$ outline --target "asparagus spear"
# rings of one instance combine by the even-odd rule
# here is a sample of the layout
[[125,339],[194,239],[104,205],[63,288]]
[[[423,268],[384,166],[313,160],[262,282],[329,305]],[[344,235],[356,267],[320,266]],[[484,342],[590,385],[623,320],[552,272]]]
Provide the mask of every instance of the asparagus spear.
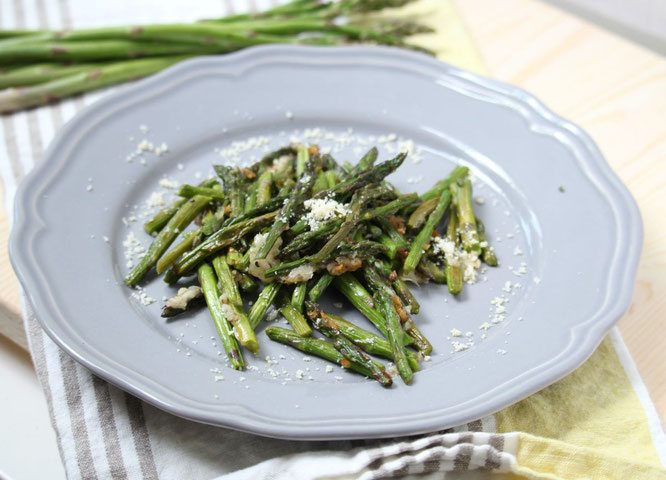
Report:
[[[390,345],[388,341],[380,336],[361,328],[339,316],[327,312],[326,315],[337,323],[338,327],[344,336],[370,354],[380,356],[394,361],[393,354]],[[409,364],[413,371],[419,370],[418,355],[411,351],[406,350],[406,354]]]
[[429,200],[433,198],[439,198],[443,192],[449,188],[453,184],[467,175],[469,171],[468,167],[460,166],[456,166],[446,179],[439,181],[434,187],[424,194],[421,197],[424,202]]
[[129,286],[134,287],[155,264],[177,237],[179,233],[187,227],[190,223],[199,213],[204,208],[212,201],[209,197],[195,196],[184,204],[169,221],[165,227],[160,232],[150,246],[146,254],[130,273],[125,277],[125,283]]
[[112,63],[101,67],[96,67],[89,70],[24,88],[10,88],[0,92],[0,113],[7,113],[26,108],[51,103],[65,97],[110,85],[140,78],[150,75],[186,58],[179,55],[173,56],[139,59]]
[[[187,200],[182,198],[180,198],[175,200],[170,204],[162,209],[150,220],[144,224],[144,231],[150,235],[153,235],[159,232],[168,222],[179,209]],[[214,179],[206,179],[198,186],[205,187],[211,187],[218,182]]]
[[303,306],[305,298],[307,291],[307,282],[300,282],[295,285],[292,295],[291,300],[291,304],[299,313],[303,313]]
[[378,155],[378,151],[376,147],[372,147],[360,160],[356,168],[357,171],[360,172],[364,171],[373,166],[377,159]]
[[224,189],[225,195],[229,198],[231,214],[232,217],[237,217],[245,213],[245,184],[246,178],[240,170],[225,166],[215,166],[215,169],[218,174],[224,181]]
[[282,314],[287,320],[297,334],[301,336],[310,336],[312,333],[312,331],[304,317],[297,309],[290,304],[286,304],[279,310]]
[[404,195],[386,204],[370,209],[364,213],[362,217],[363,221],[373,220],[373,218],[385,216],[392,214],[412,204],[418,200],[418,195],[414,193],[410,194]]
[[364,171],[350,177],[331,188],[317,193],[313,198],[341,197],[360,189],[369,184],[374,183],[378,183],[395,170],[401,165],[406,157],[407,153],[400,153],[393,159],[383,162]]
[[225,303],[242,308],[243,308],[243,301],[238,286],[224,255],[220,255],[213,260],[213,266],[221,287],[222,293],[225,298]]
[[204,187],[196,186],[185,184],[179,188],[178,192],[178,196],[186,198],[190,198],[196,195],[206,196],[219,201],[224,202],[226,197],[219,189]]
[[[332,219],[322,225],[318,229],[308,231],[301,233],[294,237],[288,245],[281,250],[280,257],[288,257],[297,253],[299,251],[311,247],[315,241],[326,238],[334,232],[338,231],[345,219]],[[295,230],[293,227],[292,232]]]
[[382,279],[380,274],[373,266],[367,265],[363,270],[364,277],[371,287],[375,294],[375,300],[386,323],[387,337],[391,347],[397,369],[404,382],[408,384],[412,381],[413,373],[406,357],[404,339],[405,336],[402,328],[400,319],[393,305],[393,298],[394,294],[392,290]]
[[181,198],[176,200],[169,205],[160,210],[153,218],[144,224],[144,231],[151,235],[155,234],[162,230],[169,220],[182,206],[188,200],[184,198]]
[[415,270],[421,258],[425,244],[429,241],[437,224],[439,223],[445,212],[450,202],[451,194],[450,190],[444,190],[440,196],[436,208],[429,216],[425,224],[412,243],[409,253],[403,265],[403,272],[407,274]]
[[33,42],[27,37],[20,42],[13,42],[9,45],[3,42],[0,46],[0,64],[25,63],[52,61],[67,61],[98,62],[102,60],[126,60],[143,57],[155,57],[164,56],[220,53],[220,48],[216,46],[195,45],[191,44],[163,43],[159,44],[139,42],[130,40],[103,40],[82,42]]
[[417,268],[419,272],[420,272],[437,284],[446,284],[446,275],[444,271],[437,265],[428,258],[424,256],[420,260]]
[[297,208],[301,205],[312,188],[315,178],[312,169],[312,161],[309,161],[304,175],[300,179],[294,192],[293,196],[288,197],[285,203],[276,217],[273,224],[266,237],[264,244],[257,254],[257,259],[265,259],[283,230],[287,227],[294,216]]
[[318,306],[311,302],[307,302],[307,314],[310,319],[317,330],[332,340],[334,347],[349,361],[362,365],[372,372],[372,377],[385,387],[390,387],[392,384],[392,379],[384,370],[378,366],[356,345],[344,336],[337,325],[334,320],[322,313]]
[[328,184],[326,179],[325,172],[321,172],[317,177],[317,178],[313,186],[312,193],[315,194],[328,188]]
[[255,329],[258,325],[270,306],[273,302],[278,292],[282,286],[282,284],[277,282],[273,282],[266,285],[253,305],[248,315],[248,320],[252,328]]
[[429,340],[420,331],[413,321],[411,317],[404,307],[400,299],[397,295],[393,295],[392,299],[394,308],[399,317],[405,332],[414,340],[414,344],[419,351],[426,355],[430,354],[433,348]]
[[201,285],[209,310],[214,321],[230,364],[234,369],[239,370],[243,369],[245,365],[241,352],[233,333],[232,328],[224,314],[223,308],[219,298],[220,294],[217,285],[217,279],[213,270],[208,264],[203,264],[198,268],[199,281]]
[[326,181],[326,188],[332,188],[336,186],[339,182],[339,178],[336,172],[332,170],[328,170],[323,173],[323,174]]
[[303,175],[305,171],[305,167],[310,157],[309,147],[304,145],[299,147],[297,152],[296,163],[296,177],[299,178]]
[[[332,261],[339,257],[352,257],[360,262],[364,259],[370,258],[380,253],[386,253],[387,249],[379,243],[370,241],[363,241],[359,242],[347,242],[342,244],[325,258],[324,261]],[[285,262],[269,269],[264,274],[265,277],[272,277],[286,270],[291,270],[303,265],[308,264],[317,265],[315,255],[300,257],[290,262]],[[344,266],[339,270],[334,271],[330,269],[328,264],[326,266],[331,274],[341,274],[346,271],[350,271],[350,269]]]
[[186,274],[195,268],[208,257],[217,252],[233,244],[241,238],[251,232],[259,230],[275,218],[276,212],[272,212],[260,216],[229,225],[217,231],[198,246],[186,254],[177,262],[172,267],[173,274],[164,280],[167,281],[175,281],[178,277]]
[[370,227],[370,231],[374,237],[375,236],[378,241],[382,245],[386,248],[386,254],[390,260],[393,260],[396,256],[401,246],[393,240],[378,227],[373,225]]
[[308,354],[314,355],[337,364],[347,369],[353,370],[372,379],[372,372],[367,368],[354,362],[348,360],[330,343],[324,340],[316,338],[299,336],[296,332],[278,327],[272,326],[266,328],[265,332],[270,339],[293,347]]
[[318,279],[312,288],[308,291],[308,299],[313,302],[317,302],[323,293],[326,288],[330,285],[334,278],[330,273],[323,273]]
[[421,307],[404,281],[399,277],[388,262],[378,259],[374,259],[371,263],[391,284],[395,292],[404,303],[410,307],[409,312],[416,315]]
[[370,197],[370,193],[367,188],[353,194],[349,211],[339,229],[316,254],[312,256],[310,263],[316,264],[321,262],[327,258],[347,237],[360,220],[361,210],[364,204]]
[[23,87],[43,83],[47,79],[52,80],[91,70],[102,66],[104,64],[67,64],[45,63],[38,64],[13,68],[9,71],[0,74],[0,89],[15,87]]
[[257,201],[257,197],[258,191],[257,193],[258,184],[256,180],[250,184],[249,188],[249,192],[244,206],[244,212],[246,213],[251,210],[256,206]]
[[219,256],[213,260],[213,266],[218,277],[222,292],[220,299],[222,311],[227,319],[233,326],[234,333],[241,345],[247,348],[253,353],[258,353],[259,349],[259,345],[253,330],[244,311],[242,299],[239,292],[238,287],[224,256]]
[[272,195],[273,173],[270,171],[265,171],[258,177],[257,182],[257,199],[256,204],[260,206],[265,204],[271,199]]
[[404,303],[410,307],[410,313],[417,315],[420,309],[420,305],[405,282],[405,281],[396,275],[392,282],[392,284],[395,291]]
[[482,253],[481,257],[484,262],[485,263],[490,266],[495,266],[499,265],[499,263],[493,248],[490,244],[485,233],[485,227],[482,221],[478,218],[476,218],[476,224],[477,230],[479,237],[480,245],[482,249]]
[[334,277],[333,282],[334,287],[339,291],[377,328],[380,332],[386,336],[387,332],[385,318],[379,313],[375,307],[375,302],[370,294],[356,277],[350,273],[346,273],[340,276]]
[[259,286],[257,282],[249,275],[240,271],[236,270],[233,272],[236,279],[241,290],[245,292],[253,292],[258,290]]
[[407,222],[407,226],[412,229],[417,229],[421,227],[426,220],[429,215],[433,212],[437,205],[439,197],[434,197],[425,201],[418,206],[411,214]]
[[[462,290],[463,286],[463,273],[461,264],[456,251],[449,254],[446,258],[446,262],[445,271],[446,281],[449,292],[455,295],[459,294]],[[455,209],[451,209],[446,235],[447,240],[454,245],[456,250],[459,249],[458,225],[457,216]]]
[[391,222],[385,217],[376,217],[375,222],[379,224],[384,232],[398,245],[398,248],[403,249],[407,247],[407,243],[405,239],[402,234],[398,232]]
[[463,246],[468,251],[472,251],[480,254],[481,250],[478,233],[476,229],[476,219],[473,208],[472,193],[472,187],[471,182],[468,178],[463,181],[462,188],[455,184],[450,185],[451,193],[456,195],[454,204],[457,209],[458,226]]
[[186,232],[182,241],[173,248],[164,254],[158,261],[156,265],[156,272],[160,274],[167,270],[179,257],[192,248],[194,243],[201,232],[201,228],[190,232]]

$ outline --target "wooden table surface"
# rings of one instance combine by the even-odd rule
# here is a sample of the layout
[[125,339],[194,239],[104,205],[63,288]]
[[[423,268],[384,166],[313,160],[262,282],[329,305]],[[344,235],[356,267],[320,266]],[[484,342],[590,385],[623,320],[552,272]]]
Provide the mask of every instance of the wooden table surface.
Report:
[[[492,77],[520,86],[533,93],[557,113],[582,126],[595,140],[611,165],[631,191],[638,202],[644,220],[645,240],[632,307],[618,325],[662,419],[666,419],[666,347],[666,220],[666,63],[665,58],[537,0],[457,0],[457,7],[479,50]],[[6,247],[0,250],[0,332],[21,340],[20,308],[17,284],[7,257]],[[8,226],[6,214],[0,204],[0,245],[6,245]]]

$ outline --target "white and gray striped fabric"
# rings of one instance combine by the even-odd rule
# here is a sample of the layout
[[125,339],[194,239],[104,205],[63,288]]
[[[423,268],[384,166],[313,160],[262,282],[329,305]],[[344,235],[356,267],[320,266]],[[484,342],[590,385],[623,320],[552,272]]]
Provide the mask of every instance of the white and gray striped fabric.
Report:
[[[73,479],[141,478],[150,479],[209,479],[221,477],[232,479],[271,479],[352,478],[373,479],[434,472],[433,478],[445,478],[446,472],[485,471],[506,472],[510,470],[517,448],[517,436],[494,434],[494,418],[490,417],[448,431],[419,437],[377,441],[298,442],[276,440],[194,423],[167,414],[106,383],[63,353],[40,328],[30,307],[24,301],[24,319],[35,367],[47,398],[67,476]],[[87,0],[4,0],[0,5],[0,28],[63,28],[146,22],[187,21],[269,6],[271,2],[207,0],[185,3],[174,0],[158,0],[91,2]],[[16,186],[23,176],[39,162],[45,148],[62,125],[86,105],[107,94],[106,90],[30,111],[0,117],[0,172],[4,184],[7,208],[11,212]]]

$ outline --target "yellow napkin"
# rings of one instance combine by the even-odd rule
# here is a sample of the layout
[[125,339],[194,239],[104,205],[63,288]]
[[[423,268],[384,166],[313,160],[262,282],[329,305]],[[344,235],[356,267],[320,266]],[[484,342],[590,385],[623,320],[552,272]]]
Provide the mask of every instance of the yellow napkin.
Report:
[[[619,359],[617,347],[622,351],[623,345],[618,332],[614,330],[615,342],[607,337],[588,361],[571,374],[549,387],[495,414],[497,433],[518,432],[518,446],[512,474],[496,474],[503,478],[556,479],[614,479],[653,480],[666,478],[666,471],[663,467],[654,438],[663,439],[663,432],[657,418],[652,418],[652,428],[644,407],[636,390],[643,387],[639,376],[633,384]],[[484,75],[488,75],[480,55],[457,12],[453,2],[446,0],[423,0],[380,15],[387,17],[412,17],[435,28],[436,33],[413,36],[410,40],[435,52],[438,58],[462,68]],[[633,366],[631,358],[625,353],[627,361]],[[664,445],[659,445],[663,455]],[[651,405],[647,397],[644,401]]]

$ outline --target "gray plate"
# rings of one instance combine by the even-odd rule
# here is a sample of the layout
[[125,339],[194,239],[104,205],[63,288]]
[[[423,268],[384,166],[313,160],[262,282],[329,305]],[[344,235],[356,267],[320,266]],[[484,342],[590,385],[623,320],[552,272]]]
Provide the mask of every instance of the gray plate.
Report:
[[[64,127],[40,164],[20,186],[16,203],[16,224],[9,244],[12,261],[43,328],[65,351],[100,376],[156,406],[189,419],[269,436],[297,439],[324,439],[395,436],[438,430],[478,418],[509,405],[561,378],[584,361],[630,304],[643,230],[635,203],[584,131],[557,116],[524,91],[465,72],[423,55],[393,49],[364,47],[316,48],[273,46],[254,48],[235,54],[186,61],[92,105]],[[272,146],[287,142],[294,131],[318,126],[339,136],[351,126],[353,142],[336,142],[314,130],[307,135],[333,146],[339,159],[358,158],[358,138],[391,134],[412,139],[420,148],[421,163],[408,162],[392,179],[402,191],[427,189],[458,163],[470,166],[476,175],[475,193],[486,200],[478,207],[503,265],[484,273],[485,280],[469,287],[455,300],[439,285],[417,289],[423,310],[416,319],[436,350],[409,388],[399,382],[390,390],[339,369],[327,374],[324,363],[269,341],[261,334],[261,357],[247,359],[257,369],[238,373],[228,368],[215,345],[215,332],[205,311],[168,323],[159,318],[159,302],[145,307],[120,282],[126,271],[123,240],[130,230],[146,245],[140,219],[125,226],[122,221],[150,196],[162,176],[190,182],[198,172],[206,174],[232,142],[255,136],[272,136]],[[143,137],[168,144],[168,155],[146,154],[127,163],[126,157]],[[508,299],[503,319],[487,331],[478,328],[493,316],[492,298],[503,295]],[[147,294],[158,299],[172,291],[157,278],[147,284]],[[243,156],[260,155],[268,140],[259,138]],[[362,323],[359,315],[345,304],[338,312]],[[510,293],[501,291],[506,281],[522,283]],[[455,342],[474,344],[462,352],[453,352]],[[450,336],[453,328],[464,332],[461,338]],[[140,123],[150,127],[146,134],[139,130]],[[330,293],[328,303],[342,300]],[[266,354],[279,362],[269,366]]]

